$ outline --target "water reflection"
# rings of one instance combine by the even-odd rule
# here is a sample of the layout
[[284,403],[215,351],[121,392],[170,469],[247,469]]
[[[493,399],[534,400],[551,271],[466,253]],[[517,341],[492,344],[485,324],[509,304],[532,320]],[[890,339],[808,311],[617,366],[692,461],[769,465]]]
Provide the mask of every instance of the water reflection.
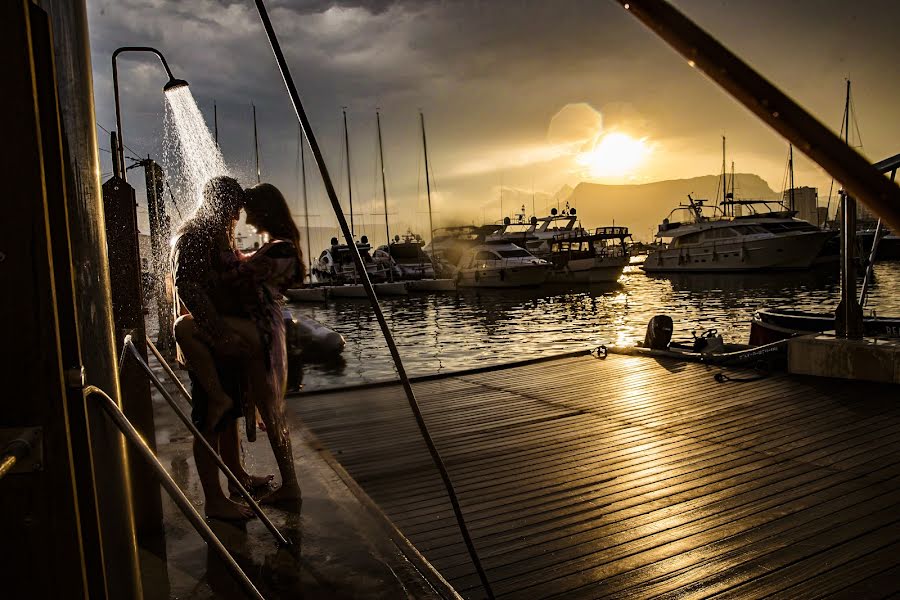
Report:
[[[683,274],[648,276],[632,264],[615,284],[574,287],[562,285],[520,290],[467,290],[459,293],[383,298],[381,304],[410,375],[424,375],[501,363],[606,344],[627,345],[643,338],[648,320],[656,314],[669,314],[675,322],[675,339],[690,339],[690,332],[716,328],[731,342],[747,342],[750,316],[760,306],[791,306],[802,310],[833,311],[839,300],[839,273],[833,268],[802,272],[758,274]],[[348,341],[341,364],[306,364],[304,378],[306,389],[384,380],[396,376],[389,354],[368,302],[346,300],[325,305],[292,305],[292,310],[312,317],[339,331]],[[868,306],[885,315],[900,315],[900,263],[878,263]]]

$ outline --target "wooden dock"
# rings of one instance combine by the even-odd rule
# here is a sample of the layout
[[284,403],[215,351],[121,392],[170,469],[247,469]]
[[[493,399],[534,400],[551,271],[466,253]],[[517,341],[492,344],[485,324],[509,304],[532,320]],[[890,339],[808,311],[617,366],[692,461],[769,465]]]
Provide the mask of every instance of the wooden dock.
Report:
[[[414,388],[431,432],[451,474],[476,545],[496,595],[505,598],[697,598],[715,595],[738,598],[885,597],[900,594],[900,390],[897,386],[811,378],[778,374],[747,383],[734,380],[754,373],[729,370],[730,381],[714,381],[718,368],[666,359],[611,355],[604,360],[587,355],[416,382]],[[400,386],[392,385],[295,397],[289,405],[365,491],[435,567],[466,598],[484,597],[437,473],[418,432]]]

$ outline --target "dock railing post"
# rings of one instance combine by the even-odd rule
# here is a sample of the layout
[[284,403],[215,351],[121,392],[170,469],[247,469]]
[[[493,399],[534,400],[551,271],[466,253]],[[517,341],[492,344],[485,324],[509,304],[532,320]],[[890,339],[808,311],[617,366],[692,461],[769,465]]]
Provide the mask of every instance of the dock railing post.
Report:
[[[147,353],[144,319],[135,194],[134,188],[115,175],[102,185],[115,337],[119,340],[130,334],[138,350],[146,360]],[[129,363],[120,372],[121,398],[124,412],[155,452],[155,424],[149,383],[135,364]],[[162,508],[160,490],[154,483],[152,474],[145,462],[129,458],[136,528],[139,535],[158,533],[162,531]]]
[[840,190],[841,202],[840,206],[841,214],[841,300],[836,311],[835,320],[836,333],[840,337],[851,339],[858,339],[862,337],[863,333],[862,311],[857,299],[856,288],[856,242],[857,208],[855,199],[848,194],[846,190]]
[[156,345],[164,356],[172,358],[174,354],[173,323],[173,316],[168,257],[171,228],[165,205],[164,188],[164,174],[160,165],[148,157],[144,162],[150,236],[151,257],[149,261],[154,286],[153,293],[156,303],[158,329]]

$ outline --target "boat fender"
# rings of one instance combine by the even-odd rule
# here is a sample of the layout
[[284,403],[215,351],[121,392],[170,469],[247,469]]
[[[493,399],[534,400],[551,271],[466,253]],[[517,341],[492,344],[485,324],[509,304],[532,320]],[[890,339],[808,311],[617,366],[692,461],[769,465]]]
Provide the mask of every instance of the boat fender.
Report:
[[480,280],[480,271],[476,269],[474,272],[474,280],[477,282],[481,281]]
[[749,257],[749,252],[746,248],[746,247],[742,245],[741,248],[741,262],[746,262],[746,261]]
[[505,278],[506,274],[505,269],[501,268],[499,272],[499,276],[501,281],[505,281]]

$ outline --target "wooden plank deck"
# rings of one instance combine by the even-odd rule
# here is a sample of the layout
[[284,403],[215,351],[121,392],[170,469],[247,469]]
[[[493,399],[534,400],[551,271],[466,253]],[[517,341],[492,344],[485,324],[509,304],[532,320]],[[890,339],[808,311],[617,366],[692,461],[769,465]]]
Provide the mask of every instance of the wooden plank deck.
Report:
[[[900,594],[900,389],[896,386],[774,375],[756,382],[714,382],[715,367],[663,359],[612,355],[604,360],[581,356],[419,382],[413,385],[431,432],[453,478],[465,516],[497,597],[509,598],[696,598],[716,595],[739,598],[883,597]],[[438,475],[417,430],[400,386],[298,396],[289,404],[356,481],[464,597],[484,597]]]

